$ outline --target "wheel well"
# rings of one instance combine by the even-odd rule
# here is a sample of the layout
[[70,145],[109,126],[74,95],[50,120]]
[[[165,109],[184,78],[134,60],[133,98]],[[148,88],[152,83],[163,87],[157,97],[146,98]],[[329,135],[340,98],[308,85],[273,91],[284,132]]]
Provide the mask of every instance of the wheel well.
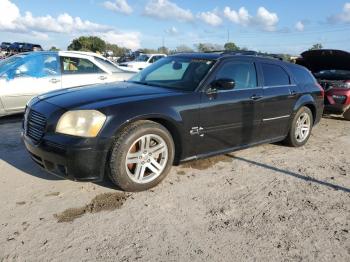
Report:
[[316,107],[312,104],[308,104],[304,105],[304,106],[310,109],[312,113],[313,117],[313,121],[315,124],[316,118]]
[[175,125],[170,121],[165,119],[159,118],[148,118],[150,119],[143,119],[155,122],[165,127],[170,133],[173,139],[175,147],[175,156],[174,163],[175,165],[179,164],[182,152],[182,147],[181,136],[179,131]]

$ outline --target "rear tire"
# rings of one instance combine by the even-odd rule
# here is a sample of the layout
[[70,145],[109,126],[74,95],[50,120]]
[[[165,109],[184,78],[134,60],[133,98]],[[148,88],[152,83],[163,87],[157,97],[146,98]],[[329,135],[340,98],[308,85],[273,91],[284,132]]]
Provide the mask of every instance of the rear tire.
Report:
[[174,160],[175,150],[174,142],[171,135],[165,127],[157,123],[150,121],[138,121],[128,126],[122,130],[116,139],[112,148],[108,165],[108,174],[112,182],[124,190],[130,192],[135,192],[147,190],[157,185],[164,179],[171,169]]
[[343,115],[344,119],[348,120],[349,122],[350,120],[350,107],[348,110],[347,108],[347,112],[346,110]]
[[285,140],[284,141],[285,144],[294,147],[300,147],[306,144],[310,137],[313,125],[313,115],[311,111],[308,107],[301,107],[297,112],[295,115],[293,120],[291,124],[290,130]]

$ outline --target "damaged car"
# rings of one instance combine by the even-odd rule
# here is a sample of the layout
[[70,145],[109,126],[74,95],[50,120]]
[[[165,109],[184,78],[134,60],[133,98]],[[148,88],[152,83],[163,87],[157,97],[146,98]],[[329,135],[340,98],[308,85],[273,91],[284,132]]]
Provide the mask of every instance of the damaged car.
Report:
[[311,71],[325,91],[325,113],[343,115],[346,120],[350,120],[350,53],[345,51],[337,50],[310,50],[312,51],[307,51],[301,54],[301,57],[297,60],[297,64],[305,66]]

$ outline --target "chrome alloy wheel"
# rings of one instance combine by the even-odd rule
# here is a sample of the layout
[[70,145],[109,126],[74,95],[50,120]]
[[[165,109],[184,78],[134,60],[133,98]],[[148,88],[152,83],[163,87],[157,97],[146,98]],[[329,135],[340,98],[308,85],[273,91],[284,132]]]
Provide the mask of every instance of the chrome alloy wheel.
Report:
[[296,123],[295,136],[297,142],[302,143],[309,135],[311,128],[311,121],[310,116],[306,113],[302,113],[299,117]]
[[157,135],[153,134],[149,134],[141,137],[137,140],[133,144],[130,148],[126,156],[125,166],[128,175],[134,182],[143,184],[151,182],[161,175],[167,164],[168,158],[168,147],[164,139]]

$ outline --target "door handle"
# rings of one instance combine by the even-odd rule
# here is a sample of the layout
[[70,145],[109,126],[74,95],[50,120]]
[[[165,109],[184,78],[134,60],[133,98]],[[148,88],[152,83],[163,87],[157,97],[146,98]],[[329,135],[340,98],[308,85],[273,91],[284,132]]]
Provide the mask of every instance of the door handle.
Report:
[[52,80],[51,78],[49,82],[53,84],[55,84],[61,81],[58,79],[53,78]]
[[100,76],[99,79],[102,80],[106,80],[108,78],[105,76]]
[[263,98],[263,96],[255,95],[255,94],[251,96],[250,99],[255,101],[259,100]]

